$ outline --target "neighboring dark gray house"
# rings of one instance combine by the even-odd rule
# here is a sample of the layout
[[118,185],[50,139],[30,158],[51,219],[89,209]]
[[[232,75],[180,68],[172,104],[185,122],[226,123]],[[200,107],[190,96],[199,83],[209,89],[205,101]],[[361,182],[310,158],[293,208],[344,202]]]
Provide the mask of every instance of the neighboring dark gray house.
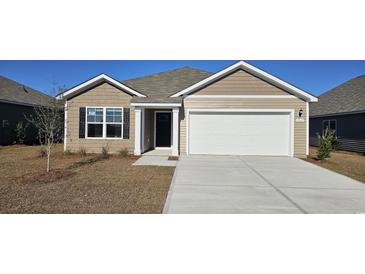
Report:
[[[0,145],[7,145],[12,144],[16,141],[15,134],[15,128],[18,122],[22,121],[25,125],[27,122],[25,119],[24,115],[29,115],[33,112],[34,106],[47,104],[52,97],[4,77],[0,76]],[[30,144],[38,140],[35,128],[30,125],[27,127],[25,143]]]
[[325,129],[327,127],[334,131],[339,141],[340,149],[345,150],[365,153],[365,75],[358,77],[350,80],[333,89],[332,89],[318,97],[319,99],[318,103],[311,104],[310,111],[310,145],[317,145],[317,138],[315,137],[317,132],[321,134]]

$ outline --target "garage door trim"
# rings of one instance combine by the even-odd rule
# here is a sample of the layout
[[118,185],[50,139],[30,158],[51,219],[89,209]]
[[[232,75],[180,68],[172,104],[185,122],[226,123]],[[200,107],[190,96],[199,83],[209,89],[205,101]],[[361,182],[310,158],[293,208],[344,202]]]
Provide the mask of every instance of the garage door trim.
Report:
[[190,108],[192,109],[186,109],[186,118],[187,116],[186,123],[186,152],[189,156],[190,153],[189,148],[189,129],[190,113],[203,112],[201,113],[207,112],[211,112],[212,113],[216,112],[233,113],[283,113],[289,114],[290,120],[290,130],[289,128],[290,136],[290,147],[289,156],[293,157],[294,153],[294,113],[295,113],[294,109],[196,109]]

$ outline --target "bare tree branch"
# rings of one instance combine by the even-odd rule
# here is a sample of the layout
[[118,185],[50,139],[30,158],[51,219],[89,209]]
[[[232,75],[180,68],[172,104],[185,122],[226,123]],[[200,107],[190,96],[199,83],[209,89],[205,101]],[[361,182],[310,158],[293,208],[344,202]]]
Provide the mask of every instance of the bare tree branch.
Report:
[[45,106],[38,106],[34,108],[34,114],[26,117],[27,121],[34,125],[38,131],[38,135],[41,146],[46,146],[47,154],[47,172],[51,171],[50,170],[50,161],[52,149],[54,144],[62,140],[63,132],[63,115],[62,108],[63,106],[61,101],[52,100]]

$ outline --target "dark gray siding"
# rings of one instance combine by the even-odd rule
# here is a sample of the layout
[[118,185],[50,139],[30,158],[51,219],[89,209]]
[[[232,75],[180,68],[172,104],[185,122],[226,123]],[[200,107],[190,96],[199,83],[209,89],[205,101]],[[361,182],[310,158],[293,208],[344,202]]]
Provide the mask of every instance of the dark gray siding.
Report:
[[325,120],[333,119],[337,121],[337,135],[340,145],[340,149],[358,152],[365,153],[365,113],[360,114],[340,115],[327,116],[325,117],[310,118],[310,125],[309,129],[310,141],[310,145],[316,146],[317,144],[316,132],[321,133],[322,131],[322,121]]
[[[7,145],[15,143],[15,128],[17,123],[21,121],[25,124],[28,123],[24,117],[24,115],[29,115],[33,112],[33,108],[29,106],[15,105],[17,104],[0,103],[0,145]],[[26,132],[26,136],[25,143],[30,144],[37,142],[37,138],[36,129],[31,125],[29,125]]]

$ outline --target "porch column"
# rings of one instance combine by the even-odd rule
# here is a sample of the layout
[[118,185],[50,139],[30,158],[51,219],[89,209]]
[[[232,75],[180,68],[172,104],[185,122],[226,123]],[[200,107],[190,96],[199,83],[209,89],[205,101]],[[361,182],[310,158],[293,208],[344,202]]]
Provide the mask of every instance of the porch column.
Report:
[[141,153],[144,153],[145,151],[144,143],[145,137],[144,138],[145,134],[145,109],[142,109],[141,112],[141,127],[142,125],[141,132],[141,136],[140,141],[141,139]]
[[172,148],[172,155],[174,156],[178,156],[179,154],[179,147],[178,149],[179,143],[179,108],[173,108],[173,129]]
[[141,109],[136,107],[135,110],[135,142],[134,155],[141,155],[141,127],[142,119],[141,115],[142,113]]

